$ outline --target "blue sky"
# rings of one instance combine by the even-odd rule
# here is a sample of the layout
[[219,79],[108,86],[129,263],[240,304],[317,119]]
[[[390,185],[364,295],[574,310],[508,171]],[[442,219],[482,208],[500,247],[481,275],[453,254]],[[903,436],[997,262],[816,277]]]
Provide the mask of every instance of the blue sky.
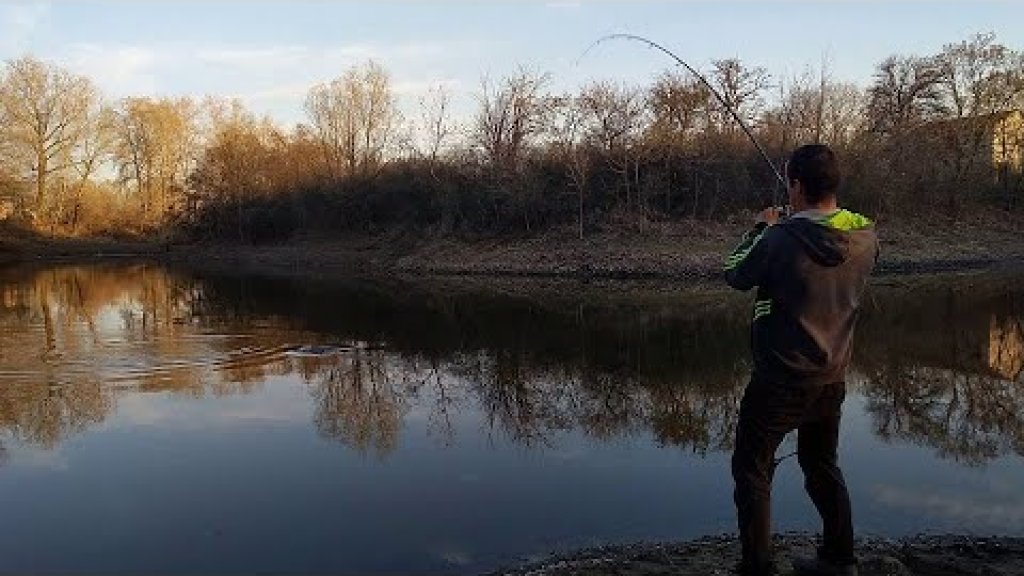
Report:
[[603,45],[580,61],[578,56],[598,37],[615,31],[644,35],[664,44],[697,67],[706,69],[713,59],[732,57],[765,68],[776,78],[791,78],[827,58],[834,78],[868,84],[875,65],[889,54],[927,54],[979,32],[995,32],[1001,43],[1024,50],[1024,3],[973,1],[811,1],[626,2],[567,0],[504,2],[327,2],[225,1],[221,2],[69,1],[59,2],[3,2],[0,6],[0,60],[30,53],[91,77],[110,99],[130,95],[212,95],[241,97],[252,110],[289,123],[303,119],[302,100],[309,87],[340,75],[347,68],[374,57],[390,71],[404,106],[410,110],[429,87],[444,82],[456,97],[457,106],[467,109],[485,74],[496,78],[521,66],[551,73],[553,89],[572,88],[590,77],[644,84],[672,63],[641,45],[615,42]]

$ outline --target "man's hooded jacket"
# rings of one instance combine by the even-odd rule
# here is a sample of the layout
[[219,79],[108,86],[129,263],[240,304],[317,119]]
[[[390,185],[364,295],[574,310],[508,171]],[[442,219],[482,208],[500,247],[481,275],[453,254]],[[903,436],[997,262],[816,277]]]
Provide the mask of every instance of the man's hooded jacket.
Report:
[[863,216],[846,210],[830,212],[807,211],[770,226],[760,223],[745,235],[740,244],[725,260],[725,277],[730,286],[743,291],[757,286],[752,325],[752,342],[754,361],[754,377],[782,383],[806,385],[844,382],[851,355],[853,330],[857,319],[861,295],[878,256],[878,241],[872,222]]

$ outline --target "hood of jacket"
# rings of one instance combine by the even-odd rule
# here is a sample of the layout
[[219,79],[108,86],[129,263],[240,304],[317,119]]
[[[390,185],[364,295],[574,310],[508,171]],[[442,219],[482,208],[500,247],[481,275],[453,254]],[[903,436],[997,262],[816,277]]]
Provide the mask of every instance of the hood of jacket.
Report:
[[796,216],[781,222],[780,227],[799,241],[812,261],[823,266],[837,266],[848,260],[853,253],[873,249],[876,241],[873,222],[865,216],[841,208],[832,214],[812,217]]

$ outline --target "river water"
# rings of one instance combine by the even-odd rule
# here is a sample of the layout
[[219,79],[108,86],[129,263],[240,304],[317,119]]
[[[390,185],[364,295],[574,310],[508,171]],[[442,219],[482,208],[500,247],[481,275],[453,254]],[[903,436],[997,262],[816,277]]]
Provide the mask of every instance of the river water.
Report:
[[[681,539],[734,530],[728,458],[739,399],[749,373],[748,337],[751,297],[710,287],[549,284],[521,293],[450,284],[204,274],[140,264],[0,268],[0,573],[219,572],[472,573],[579,547],[647,540]],[[1024,536],[1024,275],[1007,273],[876,280],[865,305],[844,412],[841,458],[851,488],[857,529],[861,534],[898,535],[941,531]],[[773,494],[778,530],[814,530],[818,523],[793,457],[780,464]],[[788,438],[779,455],[793,451],[796,439]]]

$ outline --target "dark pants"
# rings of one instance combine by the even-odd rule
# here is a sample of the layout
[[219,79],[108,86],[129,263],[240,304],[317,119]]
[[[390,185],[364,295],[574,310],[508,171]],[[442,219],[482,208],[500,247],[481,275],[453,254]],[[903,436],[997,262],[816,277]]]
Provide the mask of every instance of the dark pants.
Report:
[[741,571],[746,574],[769,573],[772,560],[770,505],[771,485],[775,468],[774,457],[777,448],[788,432],[798,429],[798,460],[805,477],[805,487],[823,520],[823,545],[820,555],[837,563],[853,563],[853,535],[850,500],[842,473],[837,463],[837,451],[842,402],[845,396],[845,383],[839,383],[820,386],[793,386],[768,382],[753,378],[747,387],[741,404],[735,449],[732,459],[732,472],[735,484],[734,500],[736,505],[742,550]]

